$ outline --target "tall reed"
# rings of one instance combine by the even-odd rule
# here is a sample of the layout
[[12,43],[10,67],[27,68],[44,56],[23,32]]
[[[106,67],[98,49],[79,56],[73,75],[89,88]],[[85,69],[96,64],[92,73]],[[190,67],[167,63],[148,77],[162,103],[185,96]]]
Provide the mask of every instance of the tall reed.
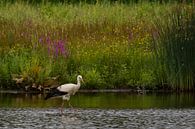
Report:
[[158,30],[155,31],[153,35],[154,41],[156,48],[156,54],[159,67],[159,68],[163,69],[164,73],[161,73],[161,78],[162,77],[164,77],[164,83],[168,85],[171,85],[172,88],[176,90],[190,90],[194,89],[195,83],[195,79],[194,81],[195,75],[195,68],[194,70],[195,63],[194,59],[195,55],[195,43],[194,45],[195,39],[195,16],[194,7],[181,4],[182,5],[176,5],[170,13],[166,14],[166,17],[169,19],[163,23],[159,23],[160,18],[156,23]]

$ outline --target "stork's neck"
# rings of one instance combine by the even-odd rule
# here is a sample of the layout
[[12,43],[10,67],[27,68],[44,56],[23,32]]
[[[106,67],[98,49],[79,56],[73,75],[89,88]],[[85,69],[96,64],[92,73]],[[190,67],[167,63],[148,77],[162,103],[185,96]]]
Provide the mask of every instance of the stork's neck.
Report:
[[81,85],[80,79],[78,77],[77,79],[77,86],[80,87]]

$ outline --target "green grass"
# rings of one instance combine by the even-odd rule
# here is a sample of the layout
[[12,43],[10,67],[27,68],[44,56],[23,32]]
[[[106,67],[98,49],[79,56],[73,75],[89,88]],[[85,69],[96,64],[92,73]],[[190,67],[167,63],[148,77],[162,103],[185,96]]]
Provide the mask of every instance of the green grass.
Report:
[[[72,4],[50,4],[52,3],[33,5],[21,2],[0,4],[0,71],[0,85],[6,87],[15,87],[15,83],[12,81],[11,74],[17,74],[21,75],[27,79],[27,84],[31,86],[34,82],[37,85],[44,85],[44,81],[49,77],[60,76],[58,83],[75,82],[77,74],[82,74],[86,84],[81,88],[94,89],[119,88],[134,88],[138,86],[145,87],[149,89],[155,89],[166,84],[173,89],[193,89],[194,85],[194,63],[193,59],[194,41],[193,34],[186,25],[193,25],[191,14],[194,14],[192,4],[182,4],[182,6],[172,3],[164,4],[144,2],[143,3],[126,5],[117,3],[113,4],[96,4],[92,5],[81,3],[76,5]],[[178,34],[181,35],[177,23],[176,15],[181,16],[181,25],[186,33],[180,37],[175,36]],[[184,62],[184,68],[178,68],[182,65],[177,61],[175,66],[174,62],[179,56]],[[185,54],[180,52],[180,47],[184,44]],[[181,7],[182,14],[178,13],[175,9]],[[154,32],[158,32],[158,36],[154,38]],[[183,23],[186,19],[188,17],[187,22]],[[175,55],[168,55],[173,52]],[[174,44],[182,45],[178,47]],[[186,40],[190,37],[190,41]]]
[[180,5],[173,8],[175,13],[167,14],[171,21],[167,21],[163,23],[165,24],[157,24],[159,29],[158,30],[158,35],[159,39],[155,39],[155,43],[157,47],[161,49],[156,51],[158,51],[157,57],[158,56],[161,63],[161,64],[158,65],[164,65],[165,67],[165,72],[167,83],[172,86],[173,89],[182,90],[190,90],[194,89],[194,68],[195,64],[194,61],[195,51],[194,53],[195,47],[194,43],[195,39],[194,40],[195,30],[194,32],[195,23],[194,25],[195,15],[194,8],[186,7],[182,6],[184,5]]

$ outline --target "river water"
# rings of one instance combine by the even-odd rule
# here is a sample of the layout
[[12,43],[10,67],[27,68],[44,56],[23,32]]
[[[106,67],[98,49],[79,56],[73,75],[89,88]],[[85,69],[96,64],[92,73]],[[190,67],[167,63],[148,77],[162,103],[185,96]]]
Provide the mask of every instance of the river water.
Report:
[[30,129],[82,129],[112,129],[116,128],[123,129],[195,129],[195,95],[191,93],[191,94],[184,93],[176,94],[167,93],[165,94],[158,93],[154,94],[147,94],[141,95],[129,93],[78,93],[72,97],[70,101],[73,106],[73,108],[68,107],[68,104],[64,105],[63,114],[61,114],[59,108],[62,102],[61,98],[54,98],[46,101],[43,99],[45,95],[29,94],[0,93],[0,129],[10,129],[14,128],[21,129],[25,128]]

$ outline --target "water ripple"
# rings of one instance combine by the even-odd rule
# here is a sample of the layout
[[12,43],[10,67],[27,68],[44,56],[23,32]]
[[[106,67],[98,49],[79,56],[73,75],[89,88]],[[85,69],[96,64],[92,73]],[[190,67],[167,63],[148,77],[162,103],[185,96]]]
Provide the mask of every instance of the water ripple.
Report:
[[52,128],[59,129],[82,129],[80,128],[87,129],[128,129],[176,129],[174,128],[181,129],[195,129],[195,109],[158,109],[136,110],[116,110],[94,109],[65,109],[63,116],[58,109],[28,108],[0,108],[0,129],[14,129],[12,128],[21,129],[25,128],[36,129],[54,129]]

